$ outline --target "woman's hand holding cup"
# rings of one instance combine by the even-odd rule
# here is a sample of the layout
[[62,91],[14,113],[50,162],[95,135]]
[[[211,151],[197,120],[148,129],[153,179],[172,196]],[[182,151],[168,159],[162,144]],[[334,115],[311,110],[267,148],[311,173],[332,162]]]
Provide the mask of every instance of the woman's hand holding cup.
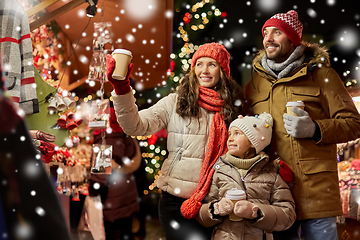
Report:
[[115,69],[116,63],[116,62],[112,55],[108,54],[106,57],[106,74],[107,78],[112,85],[117,95],[122,95],[127,93],[131,90],[130,86],[130,82],[129,78],[134,66],[133,63],[129,63],[127,74],[125,79],[120,81],[113,78],[112,76]]

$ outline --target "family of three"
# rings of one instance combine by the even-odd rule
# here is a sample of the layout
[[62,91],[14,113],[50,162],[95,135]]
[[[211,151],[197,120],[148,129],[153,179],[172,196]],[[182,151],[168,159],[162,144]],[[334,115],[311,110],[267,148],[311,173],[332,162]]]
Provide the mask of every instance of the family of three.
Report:
[[[206,239],[306,239],[337,239],[336,216],[342,215],[337,173],[336,143],[349,141],[360,137],[360,117],[341,79],[331,66],[327,50],[317,44],[301,41],[303,26],[296,11],[276,14],[265,22],[262,29],[264,49],[260,50],[253,60],[252,78],[243,90],[232,78],[229,65],[230,55],[223,45],[216,43],[207,43],[199,47],[192,57],[191,71],[182,78],[176,91],[161,99],[150,108],[138,111],[130,85],[129,77],[121,81],[112,78],[116,60],[107,55],[107,77],[113,86],[112,96],[117,119],[126,134],[137,136],[147,136],[165,128],[167,132],[168,157],[163,163],[157,186],[162,191],[158,206],[160,222],[167,240]],[[234,188],[244,191],[246,198],[233,204],[225,193]],[[304,101],[305,109],[293,107],[296,116],[287,114],[285,104],[290,101]],[[241,217],[241,221],[230,221],[229,214]],[[128,70],[128,77],[133,69],[132,62]]]

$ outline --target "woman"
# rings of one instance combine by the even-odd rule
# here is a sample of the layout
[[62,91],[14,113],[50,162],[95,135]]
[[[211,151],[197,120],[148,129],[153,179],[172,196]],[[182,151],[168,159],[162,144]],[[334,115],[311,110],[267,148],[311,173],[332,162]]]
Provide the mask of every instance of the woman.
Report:
[[[100,194],[103,206],[103,216],[106,240],[135,240],[132,230],[132,223],[133,215],[140,210],[139,197],[136,180],[133,173],[139,168],[141,161],[141,156],[140,149],[136,140],[123,133],[122,129],[117,122],[114,109],[110,108],[110,120],[111,133],[104,132],[106,144],[113,146],[112,159],[112,170],[111,174],[92,174],[89,186],[89,190],[90,194],[95,196]],[[94,136],[93,144],[102,144],[102,133],[106,129],[96,129],[93,134]],[[95,189],[93,185],[95,183],[100,184],[100,188]]]
[[168,136],[167,146],[169,154],[167,159],[163,163],[160,176],[157,181],[157,185],[162,191],[159,203],[159,215],[161,224],[167,240],[180,239],[189,239],[193,236],[202,239],[208,239],[211,235],[210,230],[203,227],[194,219],[209,188],[210,182],[205,180],[212,174],[211,168],[218,157],[226,153],[227,125],[240,114],[244,114],[243,109],[244,101],[242,89],[230,76],[230,70],[229,66],[230,56],[225,47],[217,43],[208,43],[199,47],[192,58],[191,71],[181,80],[176,93],[172,93],[160,100],[150,108],[138,111],[129,83],[129,77],[134,65],[130,64],[127,78],[123,81],[113,80],[111,76],[115,67],[115,60],[108,54],[107,59],[107,77],[114,87],[112,94],[117,119],[124,131],[130,135],[143,136],[150,135],[164,128],[166,129]]

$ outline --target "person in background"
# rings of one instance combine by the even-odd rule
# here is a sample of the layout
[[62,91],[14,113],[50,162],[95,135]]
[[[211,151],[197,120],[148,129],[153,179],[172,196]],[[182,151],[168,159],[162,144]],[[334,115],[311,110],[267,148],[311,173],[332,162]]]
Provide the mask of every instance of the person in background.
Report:
[[133,232],[136,240],[143,240],[146,236],[146,218],[148,217],[149,213],[149,208],[153,206],[147,200],[147,195],[145,194],[145,190],[148,190],[151,183],[149,181],[145,169],[147,165],[146,161],[142,158],[139,167],[133,174],[135,178],[139,197],[139,211],[134,214],[133,219],[134,217],[133,226]]
[[[104,134],[106,145],[113,145],[112,160],[112,172],[110,175],[106,174],[92,174],[88,192],[92,195],[96,195],[100,194],[103,205],[103,214],[106,240],[134,240],[134,235],[132,231],[133,215],[139,211],[139,198],[136,181],[133,173],[139,168],[142,159],[140,153],[140,148],[136,139],[131,138],[123,132],[116,120],[114,109],[110,107],[110,125],[112,132],[108,133],[103,129],[94,131],[94,144],[102,144],[102,134]],[[96,189],[94,186],[95,182],[99,184],[100,188]]]
[[[336,223],[336,216],[342,215],[337,168],[337,154],[336,143],[346,142],[360,137],[360,116],[340,77],[330,65],[329,55],[326,49],[317,44],[301,41],[303,26],[299,19],[296,11],[292,10],[285,13],[276,14],[266,21],[262,28],[264,50],[259,51],[252,64],[253,68],[252,80],[246,85],[245,94],[255,115],[265,111],[271,114],[274,120],[273,137],[268,153],[272,159],[278,157],[288,164],[294,175],[294,181],[292,191],[296,205],[297,220],[291,228],[285,231],[274,233],[274,239],[300,239],[300,232],[302,239],[325,239],[329,240],[338,239]],[[296,107],[291,107],[296,116],[288,114],[286,110],[286,103],[301,101],[305,104],[304,110]]]
[[[182,78],[176,92],[164,97],[151,107],[138,111],[130,86],[128,78],[122,81],[115,80],[111,77],[115,67],[115,61],[111,55],[107,55],[107,77],[113,86],[112,96],[117,119],[125,133],[135,136],[145,136],[153,134],[164,128],[168,135],[167,141],[168,157],[163,163],[160,176],[157,180],[157,187],[162,190],[158,210],[161,225],[167,240],[182,239],[190,239],[194,236],[198,239],[210,239],[211,231],[198,223],[195,218],[203,200],[207,193],[210,183],[204,181],[212,172],[211,168],[219,156],[226,153],[227,127],[230,122],[243,112],[244,99],[242,89],[230,76],[230,55],[223,45],[216,43],[206,43],[198,48],[192,58],[191,71]],[[128,77],[134,67],[131,62],[128,72]]]
[[[43,165],[41,157],[34,144],[24,120],[25,112],[9,98],[5,84],[5,78],[0,64],[0,173],[0,178],[2,183],[0,186],[0,235],[2,239],[55,240],[66,240],[71,239],[65,216],[63,207],[60,202],[55,188],[46,171]],[[0,63],[2,62],[2,56],[0,56]]]
[[[258,116],[240,116],[230,124],[229,131],[229,137],[227,141],[228,152],[224,155],[220,157],[213,167],[215,171],[212,179],[212,183],[208,194],[209,202],[202,206],[196,219],[203,225],[207,227],[212,227],[217,225],[213,233],[213,239],[250,239],[255,240],[272,239],[272,232],[284,230],[290,227],[294,222],[296,218],[295,209],[295,204],[289,187],[278,172],[280,161],[269,161],[269,156],[262,151],[271,141],[273,120],[270,114],[263,113]],[[243,190],[246,194],[246,199],[238,201],[234,204],[227,196],[226,192],[234,188]],[[232,213],[244,220],[234,221],[228,216]]]

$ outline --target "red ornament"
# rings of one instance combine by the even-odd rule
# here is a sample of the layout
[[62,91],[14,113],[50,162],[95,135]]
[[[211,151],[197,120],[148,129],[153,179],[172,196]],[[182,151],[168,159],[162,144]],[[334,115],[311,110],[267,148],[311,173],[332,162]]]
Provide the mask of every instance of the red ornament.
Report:
[[79,193],[76,189],[75,192],[73,195],[72,201],[80,201],[79,194]]
[[59,194],[62,194],[63,192],[63,188],[59,185],[58,184],[57,190]]
[[163,129],[155,133],[154,135],[161,138],[167,138],[167,136],[168,136],[166,131],[163,127]]
[[227,14],[226,12],[222,12],[221,15],[222,18],[224,18],[228,15]]
[[184,17],[183,19],[186,25],[187,24],[191,21],[190,20],[188,17]]
[[154,133],[152,136],[151,134],[151,137],[147,139],[148,144],[150,145],[154,145],[156,142],[158,138]]
[[156,142],[158,138],[167,138],[168,135],[167,134],[166,130],[164,129],[161,130],[152,135],[151,136],[151,137],[147,139],[148,144],[150,145],[154,145]]
[[82,194],[85,195],[89,195],[88,186],[84,186],[83,189]]
[[171,68],[170,69],[171,73],[173,71],[176,64],[175,61],[172,60],[170,64]]
[[190,20],[191,17],[189,13],[186,13],[183,19],[186,25],[187,24],[191,21]]

